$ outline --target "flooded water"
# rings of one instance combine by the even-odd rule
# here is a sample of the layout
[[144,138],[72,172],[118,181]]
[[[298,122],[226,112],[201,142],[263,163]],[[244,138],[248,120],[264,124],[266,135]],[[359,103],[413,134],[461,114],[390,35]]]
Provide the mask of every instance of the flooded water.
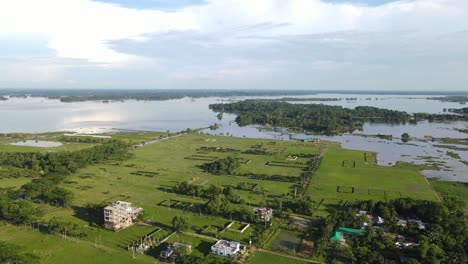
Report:
[[15,142],[17,143],[11,143],[11,145],[22,146],[43,147],[44,148],[57,147],[62,145],[63,144],[59,142],[47,141],[29,140],[24,140],[26,141]]
[[[175,132],[191,128],[207,127],[215,123],[220,123],[220,129],[215,131],[205,130],[209,133],[247,137],[287,139],[307,137],[305,135],[281,132],[261,131],[255,126],[239,127],[234,123],[235,115],[225,114],[222,121],[218,120],[215,113],[208,108],[208,104],[249,99],[245,97],[235,97],[233,98],[208,98],[192,99],[188,98],[164,101],[138,101],[132,100],[108,103],[94,102],[63,103],[59,101],[42,98],[11,98],[6,101],[0,101],[0,133],[21,132],[29,132],[70,131],[84,133],[96,133],[122,129],[154,131],[168,131]],[[424,137],[435,137],[468,138],[468,134],[460,132],[456,129],[468,129],[468,122],[436,123],[422,122],[416,125],[365,124],[363,131],[357,131],[353,134],[332,137],[320,136],[321,139],[339,142],[346,148],[377,152],[379,164],[389,166],[399,161],[412,162],[418,164],[438,162],[442,170],[422,172],[429,177],[439,177],[445,180],[468,181],[468,166],[462,163],[461,160],[468,160],[468,150],[450,150],[440,147],[441,143],[426,141]],[[320,103],[351,108],[358,106],[372,106],[415,113],[416,112],[443,113],[444,109],[467,107],[460,104],[426,100],[430,96],[386,95],[362,95],[318,94],[307,96],[293,96],[305,98],[340,98],[340,101],[303,101],[291,103]],[[359,134],[370,135],[382,134],[397,137],[406,132],[416,139],[404,145],[399,139],[387,140],[371,137],[363,137]],[[460,159],[447,155],[447,150],[458,154]],[[468,146],[458,146],[459,149],[466,149]]]

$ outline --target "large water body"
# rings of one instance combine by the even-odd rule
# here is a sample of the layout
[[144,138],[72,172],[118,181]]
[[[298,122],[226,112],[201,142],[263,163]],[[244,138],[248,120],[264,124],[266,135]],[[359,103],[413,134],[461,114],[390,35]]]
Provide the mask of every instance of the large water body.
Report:
[[[218,122],[222,127],[217,131],[204,130],[208,133],[246,137],[286,139],[307,137],[306,135],[296,134],[285,131],[261,131],[255,126],[239,127],[234,123],[235,115],[225,114],[222,121],[218,120],[215,113],[208,108],[209,104],[253,98],[276,98],[274,97],[262,97],[202,98],[194,99],[188,98],[163,101],[141,101],[129,100],[122,102],[103,103],[98,101],[67,103],[38,97],[30,98],[11,98],[6,101],[0,101],[0,133],[27,132],[71,131],[83,133],[97,133],[111,131],[118,129],[177,132],[189,128],[207,127]],[[393,165],[398,161],[402,161],[422,164],[429,161],[427,157],[442,162],[442,170],[435,171],[431,170],[423,171],[423,174],[429,177],[437,177],[447,180],[468,182],[468,166],[460,162],[468,159],[468,151],[460,150],[449,150],[460,155],[461,161],[446,154],[448,149],[435,146],[441,144],[422,140],[426,136],[438,137],[467,138],[468,134],[460,132],[456,129],[468,129],[468,122],[434,123],[422,122],[416,125],[366,124],[363,130],[355,133],[371,135],[382,134],[398,137],[405,132],[419,139],[404,144],[398,139],[388,140],[351,134],[330,137],[322,136],[320,138],[341,143],[344,148],[378,152],[378,164],[387,166]],[[318,94],[305,96],[293,96],[308,98],[341,98],[341,101],[304,101],[291,103],[320,103],[351,108],[358,106],[372,106],[415,113],[416,112],[443,113],[445,109],[467,107],[458,103],[443,102],[425,99],[432,96],[346,94]],[[357,98],[357,100],[346,100],[346,98]],[[456,146],[464,149],[468,146]]]

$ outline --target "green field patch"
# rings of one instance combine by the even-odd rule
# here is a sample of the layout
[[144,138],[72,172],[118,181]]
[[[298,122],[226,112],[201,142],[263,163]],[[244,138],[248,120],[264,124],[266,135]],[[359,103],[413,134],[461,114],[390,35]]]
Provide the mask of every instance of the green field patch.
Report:
[[258,186],[259,185],[255,183],[245,182],[240,182],[233,188],[239,189],[237,190],[251,191],[255,191],[255,190]]
[[248,262],[250,264],[269,264],[273,263],[286,264],[306,264],[307,262],[289,258],[281,256],[271,254],[264,252],[255,252]]
[[224,229],[223,227],[212,225],[207,225],[200,229],[200,234],[206,235],[214,237],[217,237],[218,233]]

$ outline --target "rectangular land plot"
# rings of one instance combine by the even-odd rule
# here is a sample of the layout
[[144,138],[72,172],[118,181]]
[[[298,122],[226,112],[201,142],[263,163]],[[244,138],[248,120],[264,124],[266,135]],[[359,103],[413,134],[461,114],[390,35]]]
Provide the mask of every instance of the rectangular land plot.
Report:
[[[363,152],[361,151],[343,149],[336,145],[330,145],[325,154],[318,170],[311,180],[308,193],[315,198],[320,198],[347,199],[351,200],[360,199],[365,200],[369,199],[384,200],[386,192],[392,193],[387,196],[394,199],[396,193],[401,193],[401,197],[409,197],[419,199],[438,200],[437,196],[431,189],[426,179],[420,173],[417,167],[410,165],[402,164],[392,167],[385,167],[370,163],[366,163],[363,158]],[[346,186],[355,188],[355,193],[337,191],[337,186]],[[355,161],[357,167],[352,169],[341,166],[344,160],[351,161]],[[368,192],[362,191],[368,189]]]

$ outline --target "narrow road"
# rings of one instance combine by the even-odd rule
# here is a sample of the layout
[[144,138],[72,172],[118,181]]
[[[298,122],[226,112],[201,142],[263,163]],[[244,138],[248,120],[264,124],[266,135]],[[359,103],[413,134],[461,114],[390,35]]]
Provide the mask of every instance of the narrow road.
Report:
[[183,133],[181,134],[180,134],[173,136],[163,138],[150,141],[149,141],[142,143],[134,145],[134,147],[142,147],[146,145],[148,145],[155,144],[155,143],[170,139],[174,138],[179,137],[186,134],[187,133]]

